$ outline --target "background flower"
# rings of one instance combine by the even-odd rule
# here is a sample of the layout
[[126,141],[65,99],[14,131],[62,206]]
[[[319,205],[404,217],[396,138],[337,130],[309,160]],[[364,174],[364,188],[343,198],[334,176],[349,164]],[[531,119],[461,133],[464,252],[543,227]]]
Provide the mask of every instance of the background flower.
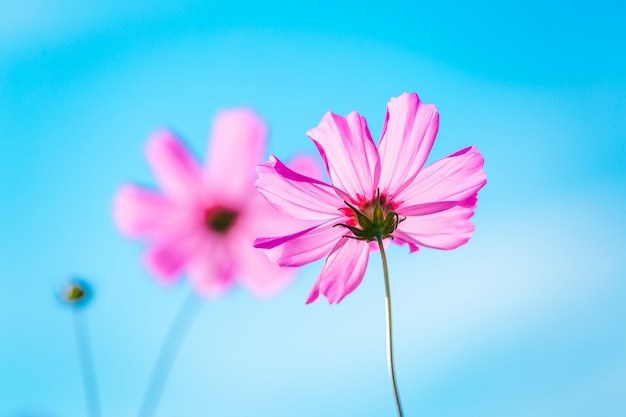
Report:
[[[128,236],[148,239],[150,246],[144,258],[147,268],[162,281],[167,283],[179,277],[183,271],[187,272],[194,288],[199,294],[211,297],[222,295],[237,280],[256,295],[268,296],[283,288],[294,273],[293,269],[280,269],[252,249],[252,242],[258,233],[272,233],[279,230],[290,231],[307,223],[282,215],[270,207],[255,191],[253,186],[255,166],[265,152],[266,126],[259,116],[249,109],[236,109],[219,112],[214,121],[206,165],[202,168],[170,131],[161,131],[154,134],[147,144],[146,155],[164,194],[131,185],[124,185],[115,196],[114,216],[121,231]],[[301,157],[294,168],[315,174],[313,162]]]

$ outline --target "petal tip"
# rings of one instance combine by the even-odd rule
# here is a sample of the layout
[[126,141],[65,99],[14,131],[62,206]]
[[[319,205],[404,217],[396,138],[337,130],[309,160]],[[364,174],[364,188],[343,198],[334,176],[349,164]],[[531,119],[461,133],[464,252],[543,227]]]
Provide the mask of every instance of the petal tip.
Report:
[[178,144],[179,138],[170,130],[166,128],[162,128],[155,131],[150,134],[147,142],[145,148],[146,154],[149,155],[159,151],[165,147],[170,146],[173,144]]
[[308,297],[305,302],[306,305],[311,304],[318,301],[319,297],[319,293],[316,293],[315,296],[312,292]]
[[247,129],[255,131],[261,136],[265,136],[267,132],[267,126],[265,122],[258,113],[249,107],[239,107],[235,108],[221,110],[216,113],[214,117],[212,129],[215,130],[219,130],[219,128],[225,128],[229,129],[233,127],[238,127],[241,129]]

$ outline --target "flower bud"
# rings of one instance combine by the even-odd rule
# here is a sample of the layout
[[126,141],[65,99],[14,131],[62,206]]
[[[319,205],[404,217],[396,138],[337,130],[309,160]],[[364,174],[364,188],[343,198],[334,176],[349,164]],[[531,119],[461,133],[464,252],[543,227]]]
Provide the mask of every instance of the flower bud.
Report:
[[86,306],[92,298],[91,286],[84,280],[79,278],[73,278],[61,284],[58,293],[60,301],[65,304],[75,308],[80,308]]

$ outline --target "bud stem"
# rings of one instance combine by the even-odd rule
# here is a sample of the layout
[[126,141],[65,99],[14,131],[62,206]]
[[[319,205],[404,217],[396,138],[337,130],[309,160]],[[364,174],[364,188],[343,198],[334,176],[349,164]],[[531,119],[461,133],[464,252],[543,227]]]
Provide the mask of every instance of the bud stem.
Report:
[[182,305],[179,310],[176,316],[170,325],[166,336],[162,343],[156,360],[153,365],[148,385],[145,392],[139,413],[139,417],[146,417],[153,416],[157,410],[160,399],[175,358],[187,332],[201,305],[200,301],[193,291],[192,291]]
[[100,408],[96,374],[92,354],[87,322],[85,315],[85,311],[74,309],[73,313],[74,331],[80,366],[82,374],[84,387],[87,411],[87,415],[91,417],[100,417]]
[[393,393],[398,417],[403,417],[403,413],[396,382],[394,364],[393,354],[392,321],[391,300],[389,280],[387,261],[381,235],[376,236],[379,249],[381,254],[386,294],[385,302],[386,310],[386,320],[387,356],[388,368],[391,380]]

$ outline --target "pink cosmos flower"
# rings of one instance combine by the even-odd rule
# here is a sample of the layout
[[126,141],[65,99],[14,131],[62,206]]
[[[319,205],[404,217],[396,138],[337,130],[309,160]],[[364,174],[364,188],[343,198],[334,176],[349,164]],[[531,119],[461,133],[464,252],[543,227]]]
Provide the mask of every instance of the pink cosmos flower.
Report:
[[[130,184],[122,186],[115,197],[113,212],[116,223],[121,232],[130,237],[146,239],[150,244],[144,256],[145,266],[163,283],[174,282],[185,270],[197,293],[210,297],[221,296],[236,280],[255,295],[268,297],[283,288],[293,275],[294,270],[279,268],[251,246],[255,237],[276,230],[288,233],[303,227],[302,221],[283,215],[271,207],[254,189],[255,167],[265,153],[266,126],[259,116],[249,109],[235,109],[218,113],[213,124],[207,164],[202,168],[170,131],[159,131],[149,139],[146,149],[146,155],[163,193],[156,192]],[[304,157],[293,163],[300,170],[315,176],[316,167],[314,162]]]
[[370,250],[374,250],[377,239],[392,238],[395,244],[407,244],[412,253],[422,246],[446,250],[457,248],[468,241],[474,229],[470,220],[477,202],[477,191],[486,184],[482,155],[472,146],[452,154],[423,168],[434,142],[439,124],[439,116],[434,105],[422,104],[415,93],[404,94],[389,101],[380,140],[377,147],[373,141],[364,118],[354,111],[345,117],[328,112],[317,127],[306,132],[315,144],[326,166],[331,185],[294,172],[275,157],[258,167],[259,178],[256,183],[258,189],[272,206],[292,217],[318,222],[314,226],[289,235],[256,239],[255,247],[264,249],[269,258],[280,266],[297,267],[328,256],[306,303],[316,301],[320,294],[325,295],[330,303],[338,303],[361,283],[366,269]]

